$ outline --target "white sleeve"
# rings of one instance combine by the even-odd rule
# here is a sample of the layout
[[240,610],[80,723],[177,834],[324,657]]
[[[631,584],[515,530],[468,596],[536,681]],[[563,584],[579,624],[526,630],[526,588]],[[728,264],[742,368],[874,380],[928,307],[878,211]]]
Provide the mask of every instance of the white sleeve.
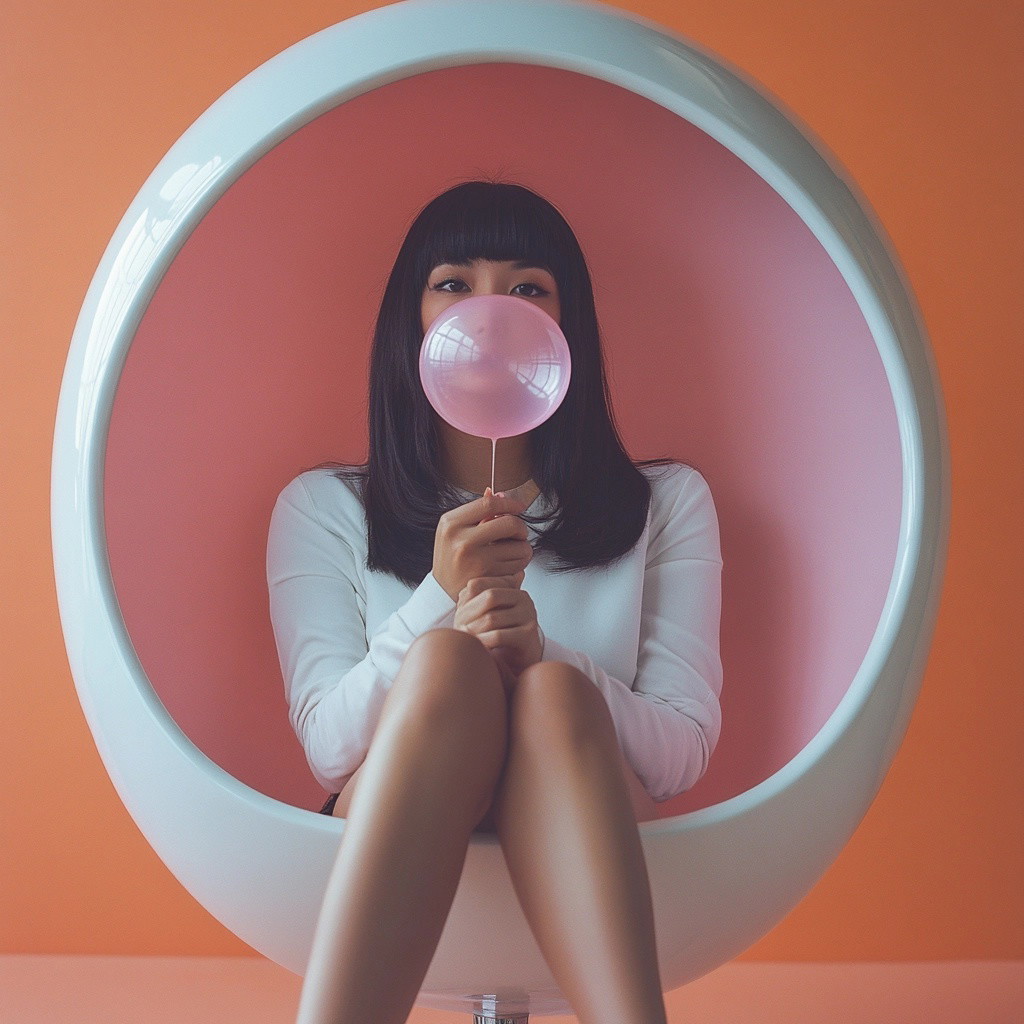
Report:
[[581,669],[596,684],[606,698],[622,750],[654,801],[663,801],[691,788],[704,774],[721,731],[720,697],[723,677],[720,649],[721,584],[722,564],[718,520],[710,489],[699,471],[686,467],[671,480],[674,500],[667,494],[664,508],[652,519],[645,567],[637,671],[633,688],[608,674],[583,652],[571,649],[544,635],[543,659],[565,661]]
[[364,618],[357,595],[359,577],[352,545],[344,536],[323,526],[300,475],[281,491],[273,511],[268,535],[267,570],[271,618],[283,677],[291,724],[303,748],[312,774],[330,792],[340,791],[340,783],[357,768],[368,751],[387,693],[414,638],[431,628],[453,625],[456,602],[447,594],[431,572],[367,642]]

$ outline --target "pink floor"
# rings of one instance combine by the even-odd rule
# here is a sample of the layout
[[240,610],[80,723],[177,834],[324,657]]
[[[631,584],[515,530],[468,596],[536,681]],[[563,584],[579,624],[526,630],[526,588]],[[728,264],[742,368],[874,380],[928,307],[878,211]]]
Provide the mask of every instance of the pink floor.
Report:
[[[747,1024],[996,1024],[1024,1024],[1024,962],[940,962],[901,964],[798,964],[732,963],[666,996],[670,1024]],[[0,957],[0,1021],[9,1024],[287,1024],[294,1021],[301,979],[260,958],[213,958],[11,955]],[[471,1024],[471,1017],[416,1008],[409,1019],[410,1024]],[[533,1017],[556,1024],[573,1024],[575,1017]]]

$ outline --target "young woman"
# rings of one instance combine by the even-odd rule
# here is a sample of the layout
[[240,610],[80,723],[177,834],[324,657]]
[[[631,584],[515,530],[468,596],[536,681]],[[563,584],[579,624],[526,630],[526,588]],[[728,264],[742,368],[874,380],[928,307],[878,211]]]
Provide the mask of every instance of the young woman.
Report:
[[[368,461],[358,468],[330,464],[300,473],[282,492],[274,509],[267,551],[271,612],[294,729],[314,775],[333,795],[322,810],[348,819],[317,926],[299,1012],[299,1024],[397,1024],[407,1019],[435,951],[475,828],[496,832],[525,915],[560,987],[584,1024],[657,1024],[665,1021],[649,885],[637,823],[657,816],[656,804],[689,788],[703,775],[719,736],[721,559],[717,516],[708,485],[696,468],[665,458],[633,463],[613,425],[589,272],[573,231],[549,202],[520,185],[468,181],[438,196],[420,212],[402,245],[383,295],[370,359]],[[569,345],[573,372],[566,397],[551,418],[528,434],[499,440],[491,494],[491,440],[461,433],[435,414],[419,382],[418,355],[426,328],[446,306],[479,294],[509,294],[539,305],[559,323]]]

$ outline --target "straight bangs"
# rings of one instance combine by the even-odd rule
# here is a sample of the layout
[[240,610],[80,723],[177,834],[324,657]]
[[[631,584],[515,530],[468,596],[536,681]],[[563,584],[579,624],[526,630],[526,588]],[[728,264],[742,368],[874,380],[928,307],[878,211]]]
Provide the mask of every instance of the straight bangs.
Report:
[[546,203],[539,201],[536,195],[521,187],[508,186],[499,193],[464,186],[441,197],[425,211],[424,235],[417,252],[415,276],[418,291],[422,291],[433,268],[444,263],[463,265],[479,259],[498,261],[527,261],[552,273],[559,284],[573,276],[569,270],[575,240],[564,222]]

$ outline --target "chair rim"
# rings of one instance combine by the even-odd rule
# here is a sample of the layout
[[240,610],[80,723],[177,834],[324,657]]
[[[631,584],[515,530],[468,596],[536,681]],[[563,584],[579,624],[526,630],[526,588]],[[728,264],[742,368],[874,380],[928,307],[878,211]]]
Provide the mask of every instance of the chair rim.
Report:
[[[221,768],[194,746],[163,706],[144,673],[118,608],[105,541],[104,457],[118,380],[145,309],[182,244],[225,190],[278,142],[328,109],[386,83],[447,66],[510,61],[560,68],[616,84],[665,107],[717,140],[759,174],[798,214],[838,267],[863,314],[885,367],[899,426],[903,474],[899,540],[885,603],[865,657],[832,715],[796,757],[760,784],[717,805],[639,824],[652,877],[671,904],[689,897],[676,882],[684,863],[718,897],[691,903],[670,921],[664,980],[672,988],[734,956],[784,916],[818,879],[865,814],[907,728],[936,619],[949,533],[949,451],[938,373],[906,277],[876,216],[834,157],[740,72],[696,45],[623,11],[561,0],[439,0],[378,8],[309,36],[250,73],[196,121],[158,164],[122,218],[90,285],[74,331],[58,404],[51,474],[51,522],[58,605],[75,686],[109,776],[139,828],[170,870],[206,909],[257,950],[300,974],[318,902],[344,823],[259,793]],[[431,966],[426,993],[436,1007],[455,976],[444,956]],[[477,832],[471,840],[468,865],[496,864],[493,836]],[[488,888],[485,899],[513,901],[508,889]],[[698,829],[706,842],[678,842],[676,836]],[[808,813],[818,816],[813,835],[800,831]],[[302,892],[283,892],[282,874]]]
[[[822,144],[800,129],[739,71],[708,52],[622,12],[559,0],[539,8],[522,0],[441,0],[433,5],[394,5],[357,16],[310,36],[254,70],[213,105],[167,153],[127,211],[100,264],[77,324],[62,391],[53,463],[55,560],[60,588],[69,607],[85,594],[98,595],[111,628],[109,639],[153,714],[183,754],[210,770],[223,771],[197,749],[164,709],[136,656],[117,605],[103,530],[103,458],[117,384],[130,346],[148,303],[181,246],[224,191],[273,146],[324,111],[388,82],[445,67],[496,61],[557,67],[611,82],[663,105],[721,142],[781,194],[823,245],[852,289],[882,358],[895,402],[903,455],[903,489],[898,547],[884,607],[866,654],[840,702],[821,729],[786,765],[750,789],[718,804],[641,824],[647,832],[689,829],[738,815],[775,795],[826,756],[879,685],[902,629],[931,632],[948,531],[948,454],[935,371],[920,317],[892,247],[866,201]],[[223,783],[249,799],[256,791],[224,771]],[[72,558],[88,567],[74,590],[66,566]],[[69,521],[62,510],[73,505],[84,524]],[[84,404],[88,410],[86,435],[76,411]],[[371,67],[352,58],[367,52],[377,59]],[[76,501],[68,502],[67,483],[75,480]],[[830,209],[817,195],[828,184]],[[263,115],[254,114],[249,104],[265,104]],[[297,65],[318,74],[293,75]]]

